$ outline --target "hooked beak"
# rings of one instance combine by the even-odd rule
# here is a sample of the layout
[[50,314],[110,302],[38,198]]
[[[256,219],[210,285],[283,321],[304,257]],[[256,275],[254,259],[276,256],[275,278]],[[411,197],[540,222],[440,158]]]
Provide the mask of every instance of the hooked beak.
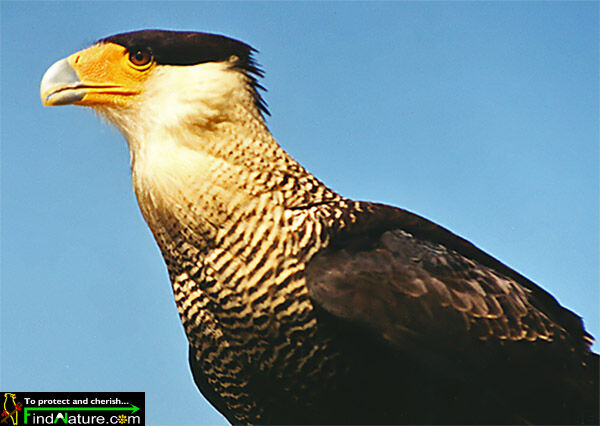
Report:
[[72,104],[82,100],[86,93],[83,83],[80,79],[76,72],[69,63],[68,58],[64,58],[53,64],[45,73],[42,79],[40,89],[40,94],[43,105],[48,106],[54,106]]
[[41,80],[40,93],[42,103],[47,106],[52,106],[73,104],[92,107],[123,106],[129,105],[134,97],[142,91],[144,82],[153,66],[142,69],[136,68],[129,63],[127,50],[122,46],[111,43],[99,43],[91,47],[75,53],[54,63],[46,72]]

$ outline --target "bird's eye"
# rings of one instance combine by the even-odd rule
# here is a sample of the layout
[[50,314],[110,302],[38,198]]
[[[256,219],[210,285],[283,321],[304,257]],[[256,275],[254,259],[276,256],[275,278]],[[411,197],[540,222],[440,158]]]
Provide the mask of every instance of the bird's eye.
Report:
[[129,53],[129,61],[137,67],[142,67],[147,65],[151,63],[152,59],[152,55],[147,51],[141,49],[137,49]]

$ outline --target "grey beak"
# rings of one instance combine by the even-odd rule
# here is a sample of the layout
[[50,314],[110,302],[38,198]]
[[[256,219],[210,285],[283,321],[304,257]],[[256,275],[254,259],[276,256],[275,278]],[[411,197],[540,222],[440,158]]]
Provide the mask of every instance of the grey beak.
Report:
[[47,106],[67,105],[81,100],[85,94],[85,89],[79,88],[82,84],[76,72],[71,66],[66,58],[58,61],[48,68],[41,81],[40,92],[42,103]]

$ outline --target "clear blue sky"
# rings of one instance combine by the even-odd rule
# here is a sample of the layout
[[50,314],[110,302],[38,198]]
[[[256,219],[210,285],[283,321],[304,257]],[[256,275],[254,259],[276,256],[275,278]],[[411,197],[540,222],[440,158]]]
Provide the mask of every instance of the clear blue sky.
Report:
[[145,28],[186,29],[221,33],[246,41],[260,50],[258,59],[266,71],[267,100],[271,109],[270,128],[283,147],[318,177],[346,196],[404,207],[448,227],[522,273],[555,295],[562,304],[583,316],[588,330],[599,337],[598,144],[598,2],[585,2],[253,3],[183,2],[1,2],[2,271],[2,389],[14,391],[146,391],[149,423],[160,425],[225,424],[224,419],[204,401],[193,384],[187,363],[187,344],[174,304],[163,260],[139,212],[131,189],[126,144],[119,134],[82,107],[42,108],[39,98],[39,82],[47,66],[100,38],[117,32]]

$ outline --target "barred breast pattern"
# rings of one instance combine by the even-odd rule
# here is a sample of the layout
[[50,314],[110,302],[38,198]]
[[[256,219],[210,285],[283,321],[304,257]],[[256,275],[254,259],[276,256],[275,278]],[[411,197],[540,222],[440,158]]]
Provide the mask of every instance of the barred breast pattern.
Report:
[[311,386],[317,379],[321,384],[336,375],[336,368],[342,368],[335,361],[339,355],[330,346],[330,338],[319,330],[305,283],[303,266],[317,251],[327,245],[330,231],[334,223],[343,227],[342,212],[347,217],[349,202],[341,199],[307,208],[284,209],[280,206],[260,203],[221,233],[203,250],[188,242],[181,234],[156,231],[162,225],[154,224],[153,229],[167,263],[177,307],[196,360],[200,365],[208,383],[240,423],[260,423],[266,419],[264,409],[270,396],[250,390],[258,372],[277,382],[278,390],[306,407],[316,396],[310,393],[324,386]]

